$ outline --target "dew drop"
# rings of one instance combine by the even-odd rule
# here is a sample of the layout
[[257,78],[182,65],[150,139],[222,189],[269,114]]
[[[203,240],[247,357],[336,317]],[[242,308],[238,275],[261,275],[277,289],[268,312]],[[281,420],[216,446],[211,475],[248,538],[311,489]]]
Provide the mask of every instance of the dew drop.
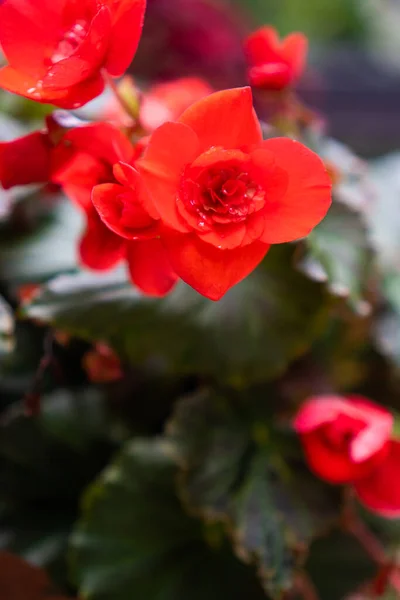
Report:
[[36,92],[36,88],[34,87],[30,88],[27,91],[27,93],[32,94]]
[[203,221],[199,221],[198,224],[199,227],[205,227],[205,222]]

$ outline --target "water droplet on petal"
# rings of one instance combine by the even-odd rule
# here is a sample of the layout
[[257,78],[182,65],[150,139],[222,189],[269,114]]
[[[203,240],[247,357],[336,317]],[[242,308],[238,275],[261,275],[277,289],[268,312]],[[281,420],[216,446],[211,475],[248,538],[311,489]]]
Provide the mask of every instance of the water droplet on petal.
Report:
[[198,224],[199,227],[205,227],[205,222],[203,221],[199,221]]

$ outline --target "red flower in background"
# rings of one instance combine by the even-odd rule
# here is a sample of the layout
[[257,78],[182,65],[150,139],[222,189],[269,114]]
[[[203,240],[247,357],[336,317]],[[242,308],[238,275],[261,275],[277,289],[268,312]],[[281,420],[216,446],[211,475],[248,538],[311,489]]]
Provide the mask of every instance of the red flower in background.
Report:
[[305,65],[308,47],[308,42],[305,35],[297,32],[291,34],[282,40],[280,40],[276,31],[273,27],[265,26],[251,34],[245,41],[244,47],[248,65],[248,78],[251,85],[255,87],[270,90],[281,90],[296,82],[302,74]]
[[[80,243],[80,257],[84,265],[95,270],[107,270],[126,258],[132,281],[148,295],[161,296],[170,291],[178,278],[172,270],[158,236],[158,215],[147,196],[143,192],[135,169],[130,165],[134,160],[136,154],[135,149],[126,136],[112,125],[103,122],[73,129],[65,135],[53,154],[53,167],[52,180],[62,186],[65,192],[85,213],[87,221],[86,230]],[[114,224],[112,228],[107,227],[112,215]],[[99,214],[92,201],[92,197],[100,210]],[[118,165],[119,160],[124,162],[123,166]]]
[[266,255],[270,244],[291,241],[305,236],[325,215],[330,205],[331,182],[319,157],[299,143],[288,139],[280,138],[263,141],[260,126],[253,109],[250,87],[215,93],[192,105],[176,123],[165,123],[152,134],[142,159],[136,163],[163,223],[162,240],[172,267],[179,276],[202,294],[214,300],[218,299],[231,287],[248,275]]
[[389,442],[393,426],[393,416],[385,409],[362,397],[321,396],[309,399],[301,408],[294,422],[294,426],[301,439],[308,463],[313,471],[320,477],[333,483],[344,483],[351,482],[370,471],[372,463],[383,459],[388,450]]
[[0,87],[12,92],[40,102],[51,103],[64,108],[77,108],[100,94],[104,87],[103,71],[113,77],[121,76],[131,63],[141,35],[146,1],[141,0],[28,0],[1,0],[0,5],[0,44],[9,64],[0,70]]
[[178,119],[184,111],[194,103],[213,92],[211,87],[204,79],[193,77],[188,77],[154,85],[143,97],[140,110],[140,119],[142,124],[146,130],[152,131],[167,121],[174,121]]
[[[132,112],[138,112],[140,123],[144,129],[150,132],[166,122],[177,120],[190,105],[213,92],[211,87],[204,79],[195,77],[188,77],[176,79],[166,82],[153,85],[149,90],[143,93],[136,87],[132,78],[128,74],[118,84],[118,91],[127,103],[137,103]],[[111,121],[117,125],[129,127],[132,123],[132,119],[114,96],[107,105],[103,115],[105,120]]]
[[358,396],[341,397],[337,396],[320,396],[308,399],[298,412],[294,422],[294,428],[300,436],[308,464],[314,473],[330,483],[346,483],[352,485],[361,502],[372,511],[385,517],[400,517],[400,487],[399,483],[400,461],[400,442],[391,439],[394,419],[390,412],[364,397]]

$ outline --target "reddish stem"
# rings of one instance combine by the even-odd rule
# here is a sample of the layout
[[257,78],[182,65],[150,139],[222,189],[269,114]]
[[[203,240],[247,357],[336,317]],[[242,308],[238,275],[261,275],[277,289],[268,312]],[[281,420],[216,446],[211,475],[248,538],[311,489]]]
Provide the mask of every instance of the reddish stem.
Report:
[[136,116],[132,114],[131,108],[124,98],[121,94],[115,81],[111,76],[104,72],[103,75],[108,85],[114,96],[124,111],[131,120],[135,123],[136,121]]
[[399,566],[388,558],[385,549],[381,543],[361,520],[355,512],[351,504],[351,498],[348,497],[344,513],[344,528],[358,540],[367,553],[380,567],[380,573],[378,573],[378,577],[382,572],[386,572],[387,580],[400,596],[400,573]]

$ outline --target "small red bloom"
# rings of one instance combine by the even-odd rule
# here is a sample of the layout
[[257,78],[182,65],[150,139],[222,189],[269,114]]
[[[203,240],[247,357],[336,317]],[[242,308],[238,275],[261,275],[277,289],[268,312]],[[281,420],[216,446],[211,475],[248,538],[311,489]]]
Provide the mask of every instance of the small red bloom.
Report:
[[140,120],[146,130],[152,131],[167,121],[176,121],[186,109],[194,103],[213,92],[212,88],[205,80],[195,77],[188,77],[174,80],[167,82],[154,85],[148,92],[144,94],[140,111]]
[[285,138],[279,138],[263,141],[260,126],[252,106],[252,97],[250,87],[214,93],[194,104],[182,114],[178,122],[167,122],[152,133],[143,157],[136,163],[165,227],[161,237],[171,264],[180,277],[202,294],[214,300],[220,299],[226,291],[249,274],[266,255],[270,244],[291,241],[305,236],[325,215],[331,203],[331,181],[319,157],[301,144]]
[[307,37],[301,33],[292,33],[281,41],[274,27],[266,26],[257,30],[245,40],[244,47],[248,65],[248,78],[251,85],[255,87],[270,90],[281,90],[294,83],[298,80],[304,69],[308,47]]
[[294,421],[294,426],[301,439],[309,466],[318,476],[332,483],[349,483],[367,476],[374,471],[374,468],[385,460],[390,448],[390,441],[393,425],[393,416],[385,409],[362,397],[319,396],[309,399],[301,408]]
[[140,38],[145,10],[146,0],[3,0],[0,4],[0,44],[9,64],[0,70],[0,87],[40,102],[51,103],[64,108],[77,108],[100,94],[104,87],[103,71],[114,77],[121,76],[132,61]]
[[159,239],[158,227],[159,223],[158,214],[144,190],[137,172],[132,166],[135,156],[135,149],[127,138],[118,129],[107,123],[98,123],[93,125],[75,128],[67,133],[53,153],[52,180],[61,185],[66,193],[85,213],[87,222],[86,229],[80,243],[80,257],[84,265],[95,270],[108,270],[122,260],[127,259],[132,281],[144,292],[151,295],[161,296],[167,293],[177,281],[177,277],[171,268]]

